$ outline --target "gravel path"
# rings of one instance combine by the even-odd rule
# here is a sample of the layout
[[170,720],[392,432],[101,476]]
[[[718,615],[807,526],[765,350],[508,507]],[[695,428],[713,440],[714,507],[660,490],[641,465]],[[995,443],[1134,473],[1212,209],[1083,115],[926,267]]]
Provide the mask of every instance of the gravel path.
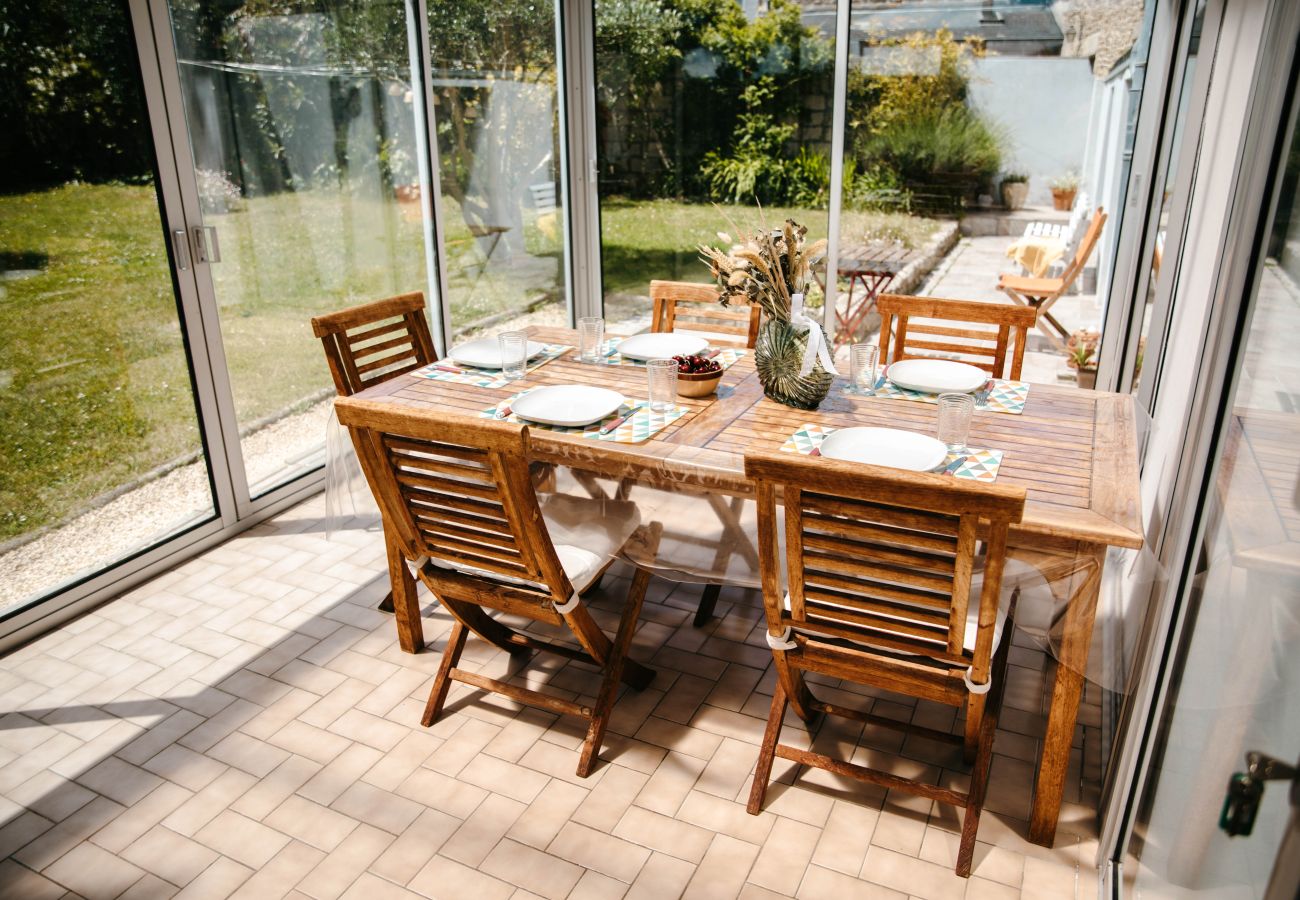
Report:
[[[149,481],[0,556],[0,613],[64,584],[94,573],[105,565],[157,542],[160,538],[209,517],[212,507],[206,464],[200,461],[178,468]],[[301,413],[289,416],[244,437],[242,446],[250,483],[256,487],[263,480],[280,479],[286,469],[304,471],[323,464],[325,424],[332,404],[326,400]]]

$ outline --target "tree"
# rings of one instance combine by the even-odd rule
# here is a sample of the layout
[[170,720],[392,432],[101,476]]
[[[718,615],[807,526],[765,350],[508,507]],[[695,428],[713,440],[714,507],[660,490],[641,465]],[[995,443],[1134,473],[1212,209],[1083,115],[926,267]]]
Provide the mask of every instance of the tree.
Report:
[[153,170],[149,128],[145,120],[134,42],[125,8],[112,0],[0,0],[0,169],[3,173],[0,190],[13,191],[49,186],[71,180],[149,180]]

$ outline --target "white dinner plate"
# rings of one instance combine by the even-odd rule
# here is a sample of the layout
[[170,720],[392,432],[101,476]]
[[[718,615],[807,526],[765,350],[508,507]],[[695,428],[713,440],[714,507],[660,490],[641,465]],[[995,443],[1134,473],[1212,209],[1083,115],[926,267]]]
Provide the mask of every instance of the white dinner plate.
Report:
[[937,469],[947,458],[947,447],[936,439],[912,432],[894,429],[866,427],[852,427],[838,430],[826,437],[820,447],[820,455],[829,458],[924,472]]
[[[450,358],[457,364],[486,369],[502,369],[502,362],[499,344],[497,338],[487,338],[469,342],[453,348],[450,353]],[[545,345],[534,341],[527,341],[527,358],[532,359],[545,351]]]
[[927,393],[940,393],[949,392],[968,393],[981,389],[989,379],[988,373],[972,365],[948,360],[915,358],[894,363],[888,367],[886,374],[889,380],[897,386]]
[[642,361],[646,360],[698,354],[708,347],[708,341],[703,338],[681,333],[648,333],[632,336],[622,341],[618,346],[618,351],[624,358]]
[[585,385],[555,385],[536,389],[521,396],[514,401],[512,410],[519,418],[534,422],[565,427],[579,427],[597,422],[618,410],[625,400],[624,396],[617,391]]

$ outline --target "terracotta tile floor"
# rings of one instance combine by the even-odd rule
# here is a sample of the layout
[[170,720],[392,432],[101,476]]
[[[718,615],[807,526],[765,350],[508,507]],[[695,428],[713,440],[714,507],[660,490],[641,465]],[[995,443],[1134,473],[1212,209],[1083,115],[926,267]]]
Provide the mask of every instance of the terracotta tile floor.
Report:
[[[576,779],[577,724],[456,686],[446,718],[427,731],[417,723],[439,654],[401,654],[391,618],[372,608],[383,591],[378,535],[354,532],[326,540],[319,497],[0,659],[0,898],[224,897],[651,898],[666,897],[1095,897],[1093,814],[1100,755],[1095,729],[1081,727],[1056,849],[1030,846],[1025,834],[1044,678],[1042,653],[1018,645],[993,777],[971,880],[952,875],[958,820],[952,811],[786,764],[761,816],[747,816],[743,804],[772,688],[770,657],[761,637],[759,598],[751,592],[724,591],[717,621],[700,630],[690,624],[698,589],[654,581],[634,650],[660,672],[650,690],[623,696],[597,772]],[[891,732],[833,721],[810,737],[815,746],[950,784],[966,778],[945,754]],[[573,697],[588,695],[597,685],[590,669],[548,657],[512,674],[507,657],[471,639],[462,665]],[[951,710],[826,684],[853,702],[934,727],[957,727]],[[609,631],[628,581],[612,572],[590,602]],[[426,637],[439,650],[450,620],[432,604],[426,608]],[[787,741],[810,741],[801,727],[787,726]],[[1097,711],[1086,707],[1080,719],[1095,725]]]

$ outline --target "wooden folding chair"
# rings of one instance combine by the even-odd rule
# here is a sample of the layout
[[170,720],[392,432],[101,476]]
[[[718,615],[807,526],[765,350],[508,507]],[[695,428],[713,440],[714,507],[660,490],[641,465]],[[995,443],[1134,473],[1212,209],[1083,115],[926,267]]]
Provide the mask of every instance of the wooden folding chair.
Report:
[[745,308],[727,308],[720,305],[718,291],[709,285],[683,282],[651,280],[650,293],[653,303],[652,332],[690,331],[709,336],[711,344],[752,348],[756,343],[760,321],[760,309],[756,306]]
[[[976,832],[988,782],[996,720],[1003,696],[1015,592],[1006,609],[1000,608],[1008,526],[1022,518],[1024,489],[959,481],[952,478],[779,453],[747,454],[744,469],[757,488],[761,573],[768,635],[778,677],[747,810],[760,813],[775,756],[965,809],[956,872],[969,876]],[[969,791],[963,792],[911,780],[778,742],[787,704],[807,723],[819,712],[906,731],[937,741],[961,743],[973,768]],[[966,709],[964,736],[926,729],[816,699],[802,673],[812,671]],[[783,495],[788,594],[781,591],[776,502]],[[977,560],[977,534],[987,541],[987,555]]]
[[[941,354],[958,355],[971,364],[984,369],[996,378],[1020,379],[1028,329],[1035,325],[1037,314],[1033,308],[1001,304],[885,294],[877,299],[877,308],[882,317],[880,336],[880,359],[885,363]],[[937,320],[953,324],[936,324],[914,319]],[[1010,366],[1007,372],[1008,351],[1010,351]],[[912,353],[914,349],[928,352]]]
[[[571,544],[553,544],[529,475],[529,436],[527,426],[399,407],[392,404],[345,397],[336,402],[339,420],[354,433],[364,471],[401,553],[455,621],[421,721],[427,727],[440,718],[452,680],[553,712],[585,719],[589,725],[576,773],[584,778],[593,770],[621,680],[639,691],[648,685],[656,673],[627,657],[650,573],[637,568],[613,642],[603,633],[579,598],[579,592],[597,579],[629,539],[645,541],[652,554],[661,530],[657,523],[641,528],[634,505],[625,502],[553,497],[548,503],[583,506],[567,514]],[[543,650],[597,666],[602,675],[595,703],[590,706],[518,686],[457,667],[469,631],[514,655]],[[567,626],[580,648],[548,642],[507,627],[485,611],[494,610],[555,626]]]
[[[1052,305],[1067,292],[1082,272],[1096,245],[1107,217],[1103,209],[1099,206],[1095,211],[1086,231],[1071,260],[1060,277],[1030,277],[1001,273],[997,287],[1015,301],[1032,307],[1038,311],[1037,326],[1053,345],[1063,353],[1070,332],[1049,312]],[[1045,326],[1050,326],[1055,335]]]
[[[339,396],[350,396],[366,388],[434,362],[436,357],[425,309],[424,295],[420,292],[412,292],[314,317],[311,321],[313,332],[322,343],[328,365]],[[388,560],[391,588],[377,608],[385,612],[395,612],[394,594],[409,580],[404,563],[388,541]],[[420,636],[402,633],[403,649],[417,650],[421,641]]]
[[435,361],[436,356],[425,312],[424,294],[413,292],[315,317],[311,321],[313,332],[322,342],[329,367],[339,395],[350,396],[364,389]]

